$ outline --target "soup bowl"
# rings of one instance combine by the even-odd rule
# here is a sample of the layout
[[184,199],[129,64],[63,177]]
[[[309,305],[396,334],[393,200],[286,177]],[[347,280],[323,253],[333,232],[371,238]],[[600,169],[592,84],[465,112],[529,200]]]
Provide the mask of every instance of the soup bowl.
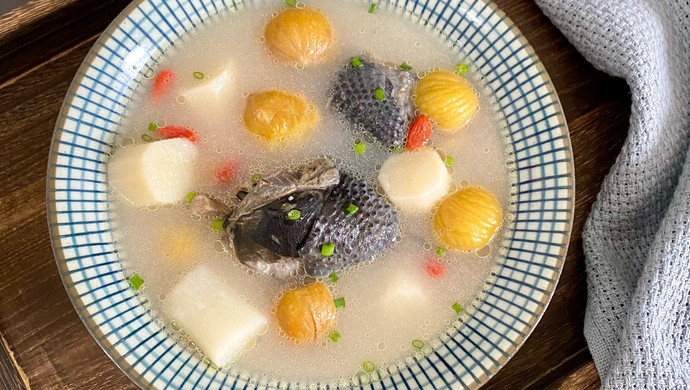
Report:
[[515,181],[510,192],[510,207],[502,230],[496,263],[481,292],[447,332],[404,361],[378,370],[369,383],[337,380],[297,385],[288,378],[254,378],[222,371],[175,341],[166,327],[149,308],[149,302],[132,289],[124,273],[113,237],[106,169],[114,138],[127,112],[129,101],[144,77],[150,77],[157,62],[176,44],[221,13],[240,10],[251,0],[136,0],[105,30],[83,62],[67,94],[54,132],[48,168],[47,199],[49,225],[57,266],[70,299],[86,327],[107,354],[133,382],[143,388],[263,389],[268,388],[444,388],[475,389],[488,381],[518,350],[540,319],[556,287],[568,247],[574,206],[574,168],[568,130],[559,101],[548,75],[528,42],[506,15],[488,0],[384,0],[441,36],[448,46],[467,57],[482,79],[504,120],[503,129],[508,150],[505,163]]

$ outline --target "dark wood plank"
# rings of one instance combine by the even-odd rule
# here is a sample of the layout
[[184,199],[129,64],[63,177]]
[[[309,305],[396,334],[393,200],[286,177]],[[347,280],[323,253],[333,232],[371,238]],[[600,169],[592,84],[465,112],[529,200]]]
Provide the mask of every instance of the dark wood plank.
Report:
[[0,389],[5,389],[28,390],[28,380],[22,369],[17,365],[12,352],[4,337],[0,333]]
[[[0,258],[0,330],[14,354],[17,365],[23,369],[32,388],[53,389],[108,388],[129,389],[136,388],[108,358],[86,331],[68,300],[55,266],[47,231],[45,208],[45,171],[51,134],[63,97],[78,66],[99,33],[125,5],[125,1],[105,0],[109,11],[91,13],[88,18],[72,12],[86,12],[83,0],[54,0],[52,4],[65,4],[71,10],[50,12],[30,20],[44,20],[18,35],[4,30],[0,19],[0,49],[27,39],[14,53],[23,53],[21,66],[9,77],[0,69],[0,159]],[[548,310],[532,335],[509,363],[486,385],[486,389],[592,389],[598,387],[598,377],[591,361],[582,332],[586,294],[586,284],[582,253],[581,236],[582,227],[604,177],[612,164],[625,136],[630,108],[629,92],[624,82],[604,75],[587,63],[529,0],[497,0],[498,5],[516,22],[544,62],[559,93],[570,128],[575,156],[577,195],[575,221],[569,254],[558,287]],[[54,42],[49,34],[38,34],[41,24],[47,29],[64,25],[70,38],[64,43]],[[6,59],[0,50],[0,67],[6,66]],[[89,27],[78,28],[80,21]],[[61,34],[58,27],[52,34]]]
[[0,54],[0,85],[32,68],[35,64],[44,62],[81,42],[86,37],[101,33],[110,21],[114,19],[130,1],[126,0],[33,0],[26,5],[18,8],[0,17]]
[[580,366],[568,376],[539,388],[539,389],[550,390],[596,390],[600,388],[601,384],[594,363],[591,361],[588,362]]

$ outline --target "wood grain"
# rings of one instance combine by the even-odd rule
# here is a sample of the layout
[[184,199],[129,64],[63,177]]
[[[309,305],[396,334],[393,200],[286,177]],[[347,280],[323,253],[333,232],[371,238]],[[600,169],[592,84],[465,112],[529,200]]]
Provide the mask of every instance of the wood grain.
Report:
[[[96,38],[127,2],[115,0],[95,2],[84,0],[34,1],[14,15],[23,22],[8,25],[5,18],[0,19],[0,159],[0,312],[0,330],[32,389],[136,389],[135,385],[108,359],[81,323],[66,295],[55,266],[47,228],[45,205],[46,166],[51,135],[64,96],[77,68]],[[581,237],[582,226],[605,176],[613,163],[625,137],[630,109],[630,96],[625,83],[597,71],[583,59],[530,0],[496,0],[498,4],[519,27],[534,47],[553,79],[569,123],[575,157],[577,197],[575,219],[568,258],[555,294],[541,322],[513,359],[486,385],[485,389],[598,389],[599,381],[582,333],[586,294],[586,278],[583,261]]]
[[0,333],[0,389],[9,389],[28,390],[28,380],[22,369],[17,364],[14,355],[4,337]]
[[128,0],[101,0],[97,1],[75,0],[33,0],[26,5],[0,17],[0,45],[3,49],[0,53],[0,85],[9,80],[22,74],[38,64],[43,63],[80,43],[86,38],[100,33],[130,1]]

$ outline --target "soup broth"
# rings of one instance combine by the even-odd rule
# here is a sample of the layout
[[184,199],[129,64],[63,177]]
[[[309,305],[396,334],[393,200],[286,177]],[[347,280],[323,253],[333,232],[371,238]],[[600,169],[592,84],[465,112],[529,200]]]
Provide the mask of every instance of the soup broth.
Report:
[[[193,215],[187,202],[136,208],[114,190],[112,198],[112,217],[119,253],[128,275],[138,274],[145,282],[139,294],[150,301],[150,308],[176,338],[194,350],[195,342],[165,309],[172,288],[192,270],[201,266],[209,267],[220,282],[265,316],[268,327],[235,359],[219,368],[233,374],[302,384],[329,381],[369,381],[385,373],[387,368],[406,364],[455,331],[459,321],[477,297],[498,259],[501,229],[487,246],[475,251],[442,250],[433,228],[433,213],[397,212],[400,230],[393,246],[370,261],[336,271],[337,281],[332,277],[312,278],[301,269],[295,276],[280,278],[255,272],[235,259],[222,234],[213,229],[212,218]],[[230,208],[238,202],[234,195],[242,188],[251,186],[250,177],[257,173],[264,175],[326,156],[342,171],[355,176],[383,193],[376,179],[383,164],[394,152],[357,128],[327,105],[335,74],[355,56],[394,66],[407,62],[419,78],[435,68],[454,70],[457,64],[467,60],[433,30],[413,16],[383,4],[370,14],[368,2],[327,0],[309,2],[305,5],[319,9],[330,21],[335,39],[323,63],[304,66],[286,64],[268,53],[263,34],[267,22],[286,7],[283,1],[255,1],[236,12],[224,12],[195,29],[172,47],[138,89],[129,106],[125,122],[121,126],[113,155],[133,144],[142,144],[142,133],[155,138],[148,126],[186,125],[198,135],[198,153],[193,164],[194,192],[220,200]],[[480,108],[468,125],[454,133],[434,130],[428,143],[443,156],[453,156],[452,166],[448,166],[452,191],[476,185],[492,192],[506,214],[509,210],[511,178],[505,165],[507,147],[503,123],[479,72],[470,64],[467,79],[478,93]],[[344,298],[346,307],[337,309],[337,339],[321,337],[310,343],[296,344],[284,336],[276,319],[276,308],[282,292],[317,279],[325,284],[334,298]],[[248,132],[242,118],[248,95],[273,88],[305,96],[318,114],[318,122],[300,138],[269,146]],[[221,107],[211,101],[193,101],[179,92],[199,81],[194,72],[209,78],[228,70],[226,84],[229,91]],[[167,68],[179,75],[168,94],[153,104],[150,93],[156,74]],[[231,163],[230,179],[218,177],[218,168]],[[361,141],[366,145],[366,152],[357,154],[352,146]],[[371,362],[379,371],[366,374],[363,363]],[[435,271],[429,272],[428,262],[434,262]]]

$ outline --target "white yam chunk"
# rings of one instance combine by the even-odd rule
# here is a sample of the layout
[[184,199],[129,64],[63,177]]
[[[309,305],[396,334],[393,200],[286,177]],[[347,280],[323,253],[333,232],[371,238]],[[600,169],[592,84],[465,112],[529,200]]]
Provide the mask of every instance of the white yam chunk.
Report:
[[420,282],[414,279],[414,277],[406,274],[401,274],[394,278],[391,278],[382,295],[381,302],[381,308],[391,319],[408,320],[414,318],[423,318],[429,307],[427,295]]
[[393,154],[384,162],[378,176],[378,180],[391,202],[402,210],[416,212],[429,211],[447,192],[450,178],[447,168],[438,153],[430,148],[398,154]]
[[180,94],[184,98],[184,102],[195,108],[199,115],[210,116],[217,118],[228,110],[230,96],[230,90],[231,72],[227,67],[215,75],[205,75],[202,80],[195,79],[190,83],[188,87],[183,89]]
[[197,147],[187,139],[176,138],[144,144],[135,145],[121,149],[112,157],[108,164],[108,178],[110,185],[136,206],[143,206],[178,202],[193,189],[194,184],[193,165],[197,155]]
[[253,342],[259,333],[265,331],[267,324],[266,318],[253,307],[240,298],[238,294],[219,281],[219,276],[206,266],[202,265],[187,274],[173,289],[165,301],[165,309],[170,318],[176,321],[209,359],[220,368]]

